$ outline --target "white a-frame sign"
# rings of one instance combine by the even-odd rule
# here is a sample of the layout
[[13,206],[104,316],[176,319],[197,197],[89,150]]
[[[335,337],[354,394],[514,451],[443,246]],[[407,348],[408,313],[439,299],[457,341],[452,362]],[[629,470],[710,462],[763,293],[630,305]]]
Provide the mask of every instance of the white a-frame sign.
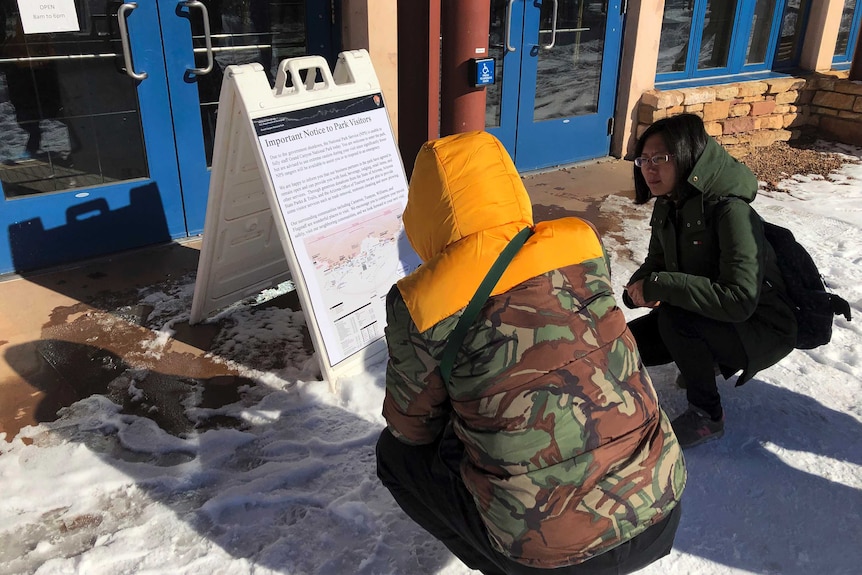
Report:
[[394,282],[414,270],[420,262],[404,235],[401,218],[407,199],[407,184],[378,81],[366,50],[342,52],[333,73],[323,57],[309,56],[281,61],[273,90],[260,63],[227,67],[221,90],[207,212],[190,321],[195,324],[214,311],[291,278],[295,284],[324,377],[336,388],[339,377],[361,370],[384,352],[385,296]]

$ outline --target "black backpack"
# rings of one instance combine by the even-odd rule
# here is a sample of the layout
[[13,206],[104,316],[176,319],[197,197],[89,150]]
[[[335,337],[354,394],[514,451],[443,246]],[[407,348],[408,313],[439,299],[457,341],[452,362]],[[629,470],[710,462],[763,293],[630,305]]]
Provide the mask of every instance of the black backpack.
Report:
[[763,228],[766,239],[774,249],[779,267],[797,320],[798,328],[796,349],[812,349],[828,343],[831,339],[834,316],[840,314],[851,322],[851,310],[848,302],[839,296],[829,292],[817,267],[807,250],[797,241],[790,230],[763,220]]

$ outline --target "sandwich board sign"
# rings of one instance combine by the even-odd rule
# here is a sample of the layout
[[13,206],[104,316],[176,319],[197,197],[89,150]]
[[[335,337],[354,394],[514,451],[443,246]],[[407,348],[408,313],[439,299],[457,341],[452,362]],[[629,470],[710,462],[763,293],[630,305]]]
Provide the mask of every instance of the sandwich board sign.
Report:
[[366,50],[342,52],[332,73],[324,57],[306,56],[280,62],[274,89],[259,63],[227,66],[220,94],[209,196],[190,321],[196,324],[212,312],[290,279],[295,285],[324,378],[336,389],[339,377],[362,370],[385,352],[385,296],[394,283],[415,269],[421,262],[406,240],[401,219],[407,200],[407,182],[376,75]]

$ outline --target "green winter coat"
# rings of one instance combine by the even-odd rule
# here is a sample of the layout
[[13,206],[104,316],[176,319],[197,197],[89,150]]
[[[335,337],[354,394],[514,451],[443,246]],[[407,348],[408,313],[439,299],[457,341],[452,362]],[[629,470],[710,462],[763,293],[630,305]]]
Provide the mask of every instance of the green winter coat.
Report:
[[759,371],[776,363],[793,349],[796,338],[796,321],[791,309],[785,302],[785,288],[771,247],[765,239],[760,218],[750,205],[757,193],[757,180],[750,170],[731,156],[711,138],[687,180],[678,205],[666,197],[657,198],[650,224],[652,230],[646,262],[633,274],[630,283],[644,278],[644,298],[648,301],[658,301],[734,325],[748,357],[748,362],[736,385],[742,385]]

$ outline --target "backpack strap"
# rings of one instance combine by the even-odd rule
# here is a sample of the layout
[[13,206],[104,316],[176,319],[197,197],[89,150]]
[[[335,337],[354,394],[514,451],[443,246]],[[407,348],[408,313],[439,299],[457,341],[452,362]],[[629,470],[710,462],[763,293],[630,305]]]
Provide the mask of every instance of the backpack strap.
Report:
[[519,232],[509,243],[500,254],[488,272],[463,312],[444,349],[440,364],[441,375],[444,383],[448,384],[456,355],[462,344],[468,330],[475,320],[481,308],[487,300],[503,273],[517,252],[533,232],[532,228],[526,227]]

